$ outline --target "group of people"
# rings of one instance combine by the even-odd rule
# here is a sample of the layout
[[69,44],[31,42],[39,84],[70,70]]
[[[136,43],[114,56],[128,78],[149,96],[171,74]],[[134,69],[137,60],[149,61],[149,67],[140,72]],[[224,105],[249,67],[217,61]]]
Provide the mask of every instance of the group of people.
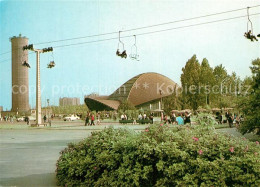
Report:
[[149,119],[153,121],[154,115],[152,112],[148,117],[146,113],[143,114],[139,113],[138,118],[138,120],[144,120]]
[[6,121],[7,122],[8,121],[13,122],[14,121],[14,117],[12,116],[2,116],[4,117],[0,117],[0,121]]
[[191,118],[190,120],[191,115],[192,114],[186,111],[185,113],[177,113],[177,114],[174,112],[173,111],[168,119],[168,116],[166,115],[164,115],[164,119],[163,119],[166,124],[175,124],[179,125],[190,124],[191,122]]
[[[85,122],[85,126],[94,126],[95,125],[94,120],[95,122],[95,115],[93,113],[89,113],[89,111],[86,116]],[[100,125],[100,113],[97,113],[97,125]]]
[[[138,119],[131,117],[130,116],[130,120],[133,120],[133,124],[142,123],[144,123],[145,120],[151,120],[148,122],[152,124],[153,122],[154,115],[152,112],[148,117],[146,113],[139,113],[138,117],[136,118]],[[123,120],[128,120],[128,118],[126,114],[124,112],[122,115],[121,113],[120,119]]]
[[226,123],[228,123],[230,128],[232,127],[235,122],[236,127],[238,128],[240,123],[243,121],[243,116],[241,115],[234,114],[234,116],[231,112],[227,111],[226,113],[225,111],[225,118],[227,119],[223,120],[222,114],[221,112],[217,112],[216,115],[216,120],[217,120],[219,124]]

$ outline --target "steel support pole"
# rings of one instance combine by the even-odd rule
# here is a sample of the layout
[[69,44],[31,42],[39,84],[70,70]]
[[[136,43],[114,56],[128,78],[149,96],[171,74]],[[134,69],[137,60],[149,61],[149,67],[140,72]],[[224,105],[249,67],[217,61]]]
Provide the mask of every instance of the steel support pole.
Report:
[[36,123],[37,125],[41,125],[42,124],[41,109],[41,94],[40,77],[40,50],[37,50],[36,53],[36,59],[37,63],[36,72]]

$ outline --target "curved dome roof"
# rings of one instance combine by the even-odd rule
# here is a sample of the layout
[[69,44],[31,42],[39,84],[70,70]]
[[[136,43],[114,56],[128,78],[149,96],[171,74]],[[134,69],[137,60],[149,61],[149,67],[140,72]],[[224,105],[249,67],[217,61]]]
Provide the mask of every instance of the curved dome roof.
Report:
[[173,81],[167,77],[157,73],[144,73],[134,77],[126,82],[112,94],[107,98],[110,100],[121,100],[125,99],[129,101],[135,106],[141,105],[141,104],[167,96],[173,93],[178,85]]

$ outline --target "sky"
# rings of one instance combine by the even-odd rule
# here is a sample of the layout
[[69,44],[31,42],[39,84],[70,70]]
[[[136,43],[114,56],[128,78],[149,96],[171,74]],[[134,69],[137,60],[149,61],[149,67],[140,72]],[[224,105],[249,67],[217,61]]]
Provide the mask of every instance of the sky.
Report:
[[[0,104],[4,109],[10,110],[12,105],[11,96],[11,45],[9,38],[20,34],[29,38],[29,43],[34,44],[34,48],[41,49],[47,47],[54,47],[54,52],[41,54],[41,77],[42,105],[46,107],[46,100],[50,99],[50,105],[58,105],[59,97],[80,97],[82,105],[84,96],[95,92],[101,95],[109,95],[118,87],[131,78],[141,73],[152,72],[163,74],[179,84],[182,70],[188,60],[195,54],[200,62],[203,58],[207,58],[212,68],[222,63],[229,73],[236,72],[242,79],[251,75],[249,67],[252,61],[260,56],[260,42],[251,42],[244,38],[243,34],[247,29],[247,17],[227,21],[177,29],[145,35],[139,35],[142,33],[151,32],[234,17],[247,15],[246,9],[229,13],[197,19],[120,33],[128,55],[131,54],[131,48],[134,43],[133,35],[137,35],[137,47],[140,60],[123,59],[115,55],[118,45],[118,32],[130,29],[165,23],[216,13],[260,5],[259,0],[185,0],[163,1],[114,0],[84,1],[61,0],[47,1],[43,0],[33,1],[21,0],[17,1],[9,0],[1,0],[0,5]],[[35,108],[36,60],[36,55],[33,53],[28,56],[31,67],[29,71],[30,105]],[[260,34],[260,15],[250,16],[255,34]],[[65,41],[40,44],[39,43],[101,34],[112,33],[114,34]],[[55,61],[56,67],[48,70],[47,65],[51,60]],[[250,14],[260,13],[260,7],[249,9]],[[100,40],[114,38],[103,42],[84,43],[84,42]],[[75,43],[83,43],[71,46],[64,46]],[[131,36],[126,38],[123,36]]]

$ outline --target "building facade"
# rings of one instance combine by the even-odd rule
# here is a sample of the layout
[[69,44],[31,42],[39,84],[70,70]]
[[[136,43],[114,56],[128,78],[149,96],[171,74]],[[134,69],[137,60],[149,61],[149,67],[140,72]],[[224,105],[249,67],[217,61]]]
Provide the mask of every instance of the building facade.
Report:
[[75,98],[63,97],[65,98],[60,98],[59,101],[59,106],[67,106],[80,105],[80,98],[73,97]]
[[29,85],[28,74],[28,67],[22,64],[26,61],[28,64],[28,52],[27,50],[23,50],[23,46],[28,45],[28,38],[24,37],[23,38],[21,34],[17,37],[15,36],[11,38],[10,39],[11,44],[12,48],[12,109],[10,109],[14,112],[25,112],[29,111],[29,88],[28,83]]

